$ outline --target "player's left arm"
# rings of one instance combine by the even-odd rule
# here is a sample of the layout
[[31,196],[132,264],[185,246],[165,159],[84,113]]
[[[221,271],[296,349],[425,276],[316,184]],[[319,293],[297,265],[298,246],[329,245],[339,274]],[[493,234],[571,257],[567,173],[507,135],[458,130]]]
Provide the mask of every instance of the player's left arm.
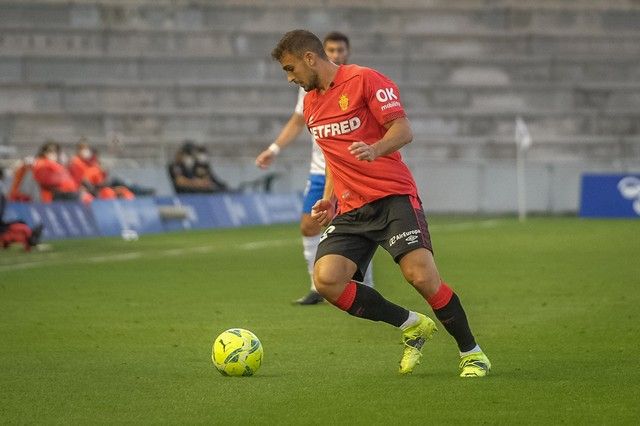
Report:
[[358,160],[370,162],[381,156],[390,154],[398,150],[413,140],[413,133],[409,121],[405,116],[391,121],[385,124],[386,132],[382,139],[375,143],[370,145],[360,141],[352,143],[349,147],[350,153],[355,156]]

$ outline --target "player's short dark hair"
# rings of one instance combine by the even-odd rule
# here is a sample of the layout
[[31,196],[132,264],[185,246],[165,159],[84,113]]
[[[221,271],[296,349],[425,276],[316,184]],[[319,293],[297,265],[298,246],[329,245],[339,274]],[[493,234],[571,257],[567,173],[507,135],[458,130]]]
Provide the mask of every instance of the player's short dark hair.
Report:
[[324,37],[323,45],[327,43],[329,41],[344,42],[345,43],[347,48],[350,48],[350,42],[348,37],[343,33],[337,31],[333,31],[329,33]]
[[303,56],[305,52],[310,51],[315,53],[322,58],[327,58],[322,43],[318,37],[310,31],[298,29],[287,32],[281,39],[271,53],[272,58],[278,61],[280,61],[285,53],[289,53],[299,58]]

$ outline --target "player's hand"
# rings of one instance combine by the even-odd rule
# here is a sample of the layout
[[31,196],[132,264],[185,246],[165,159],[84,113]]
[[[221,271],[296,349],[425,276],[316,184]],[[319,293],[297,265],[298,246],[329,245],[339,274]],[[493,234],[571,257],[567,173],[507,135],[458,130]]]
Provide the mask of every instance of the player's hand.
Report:
[[312,208],[311,213],[312,219],[316,220],[319,224],[323,226],[327,226],[331,221],[335,215],[335,205],[332,201],[325,199],[321,199],[316,202]]
[[369,162],[374,161],[377,156],[375,149],[373,145],[369,145],[363,142],[359,141],[360,142],[355,142],[350,145],[348,149],[351,154],[355,156],[358,160],[363,161],[367,161]]
[[276,154],[272,151],[268,149],[259,154],[255,161],[256,166],[262,169],[267,169],[273,162],[276,156]]

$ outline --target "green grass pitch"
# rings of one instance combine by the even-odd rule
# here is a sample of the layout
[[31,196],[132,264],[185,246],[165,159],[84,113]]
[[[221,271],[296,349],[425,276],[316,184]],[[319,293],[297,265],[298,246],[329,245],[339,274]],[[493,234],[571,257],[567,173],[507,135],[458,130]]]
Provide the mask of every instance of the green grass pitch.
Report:
[[[308,290],[297,225],[152,235],[130,243],[116,238],[54,242],[52,251],[25,254],[16,248],[0,252],[0,423],[63,423],[358,424],[639,424],[640,369],[638,365],[640,321],[640,221],[602,221],[571,218],[534,218],[522,225],[514,219],[450,218],[435,217],[430,222],[440,273],[460,294],[477,339],[493,362],[493,372],[487,379],[459,379],[455,341],[442,330],[426,347],[423,362],[410,377],[401,377],[396,373],[401,351],[399,331],[387,325],[353,318],[331,306],[295,307],[290,302]],[[265,350],[264,364],[255,377],[223,378],[213,367],[209,354],[214,336],[229,327],[244,327],[259,335]],[[403,280],[392,260],[381,249],[375,257],[374,272],[378,289],[392,301],[431,315],[426,303]]]

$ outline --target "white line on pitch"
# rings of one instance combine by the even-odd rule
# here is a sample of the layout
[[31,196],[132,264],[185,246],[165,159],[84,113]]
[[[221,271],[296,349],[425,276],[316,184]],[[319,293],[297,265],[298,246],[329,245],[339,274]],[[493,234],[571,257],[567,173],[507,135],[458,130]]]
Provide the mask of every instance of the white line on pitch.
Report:
[[[87,261],[96,263],[129,261],[141,258],[171,257],[180,256],[189,253],[195,253],[204,254],[227,248],[245,250],[258,250],[268,248],[285,246],[299,243],[299,238],[290,238],[286,239],[257,241],[232,245],[230,247],[214,246],[205,246],[178,248],[146,253],[142,252],[132,252],[110,255],[94,256],[86,258],[60,259],[60,254],[56,253],[49,253],[46,259],[36,260],[8,265],[0,265],[0,271],[9,271],[29,269],[48,266],[77,263]],[[472,221],[448,224],[440,224],[430,225],[430,230],[438,232],[455,231],[462,231],[480,228],[492,228],[499,225],[499,220],[492,219],[481,221]]]

